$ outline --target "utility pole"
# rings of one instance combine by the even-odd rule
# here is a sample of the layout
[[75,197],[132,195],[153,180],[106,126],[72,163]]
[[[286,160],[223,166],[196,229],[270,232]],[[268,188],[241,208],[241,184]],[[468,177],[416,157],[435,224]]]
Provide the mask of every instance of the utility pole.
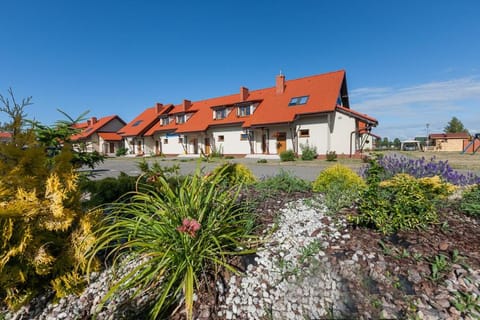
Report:
[[429,142],[429,123],[427,123],[426,126],[426,135],[427,133],[426,142],[426,146],[428,150]]

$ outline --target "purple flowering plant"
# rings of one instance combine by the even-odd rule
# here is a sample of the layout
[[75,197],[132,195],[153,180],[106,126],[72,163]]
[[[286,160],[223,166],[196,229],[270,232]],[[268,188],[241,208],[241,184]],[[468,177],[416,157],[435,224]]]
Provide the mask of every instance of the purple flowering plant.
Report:
[[[428,160],[424,157],[417,159],[413,159],[400,155],[395,154],[386,156],[379,154],[377,154],[374,161],[383,169],[381,180],[388,179],[399,173],[405,173],[417,178],[430,177],[437,176],[441,177],[443,181],[459,186],[478,184],[480,183],[480,177],[470,172],[466,173],[461,173],[455,170],[449,165],[448,160],[445,161],[437,160],[433,157]],[[371,162],[361,169],[360,174],[364,178],[368,176],[369,169],[371,166]]]

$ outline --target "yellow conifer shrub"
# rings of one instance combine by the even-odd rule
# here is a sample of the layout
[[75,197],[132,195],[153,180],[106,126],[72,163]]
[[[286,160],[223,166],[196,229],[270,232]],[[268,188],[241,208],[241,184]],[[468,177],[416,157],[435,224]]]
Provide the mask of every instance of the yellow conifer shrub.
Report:
[[78,177],[69,164],[69,154],[63,154],[55,159],[47,158],[35,147],[20,152],[16,150],[10,155],[7,149],[13,150],[10,145],[6,148],[0,146],[0,156],[10,156],[10,161],[3,161],[0,165],[0,300],[13,310],[28,302],[31,297],[47,288],[53,288],[59,297],[80,291],[85,281],[86,262],[83,254],[94,241],[92,227],[98,219],[98,212],[87,213],[81,209],[77,184]]

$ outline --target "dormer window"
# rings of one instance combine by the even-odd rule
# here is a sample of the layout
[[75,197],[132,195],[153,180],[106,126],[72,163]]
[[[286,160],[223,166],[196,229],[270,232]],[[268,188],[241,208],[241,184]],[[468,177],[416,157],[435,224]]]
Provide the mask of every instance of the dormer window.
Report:
[[139,125],[143,122],[143,120],[139,120],[135,122],[132,126],[133,127],[135,127]]
[[185,123],[186,119],[186,118],[185,114],[181,114],[183,115],[177,115],[176,118],[176,122],[177,124],[181,124]]
[[223,109],[218,109],[214,110],[214,118],[218,120],[223,119],[225,119],[227,116],[227,109],[225,108],[221,108]]
[[289,105],[289,106],[293,106],[306,104],[309,98],[309,96],[301,96],[299,97],[294,97],[290,100]]
[[161,125],[164,126],[169,124],[170,122],[170,118],[168,117],[165,117],[161,118]]
[[251,109],[252,111],[251,105],[247,105],[243,106],[239,106],[238,109],[237,114],[239,117],[243,117],[251,115]]

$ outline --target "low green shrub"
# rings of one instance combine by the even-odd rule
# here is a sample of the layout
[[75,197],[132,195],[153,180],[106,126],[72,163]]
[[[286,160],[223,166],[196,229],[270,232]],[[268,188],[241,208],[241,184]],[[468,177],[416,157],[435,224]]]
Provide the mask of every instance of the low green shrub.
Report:
[[325,204],[331,212],[335,212],[342,208],[351,206],[358,198],[361,192],[365,187],[365,183],[360,176],[347,167],[339,164],[337,164],[322,171],[313,183],[312,186],[313,191],[318,192],[323,192],[325,195]]
[[289,193],[294,192],[307,192],[311,190],[311,183],[297,177],[290,172],[282,169],[281,168],[280,172],[273,176],[267,177],[258,182],[255,187],[258,191],[269,194],[270,193],[275,193],[281,191]]
[[326,155],[326,160],[329,161],[336,161],[337,159],[337,155],[335,151],[329,151]]
[[331,184],[336,184],[340,186],[346,191],[361,188],[365,186],[365,183],[362,178],[351,169],[350,168],[340,164],[336,164],[326,169],[321,172],[313,183],[312,186],[313,191],[318,192],[327,192]]
[[233,255],[251,254],[255,252],[250,241],[255,240],[253,236],[254,218],[238,200],[241,186],[233,186],[229,188],[218,188],[225,178],[227,166],[206,178],[199,169],[193,174],[186,177],[180,186],[173,186],[162,176],[158,176],[158,188],[145,189],[134,193],[129,202],[110,204],[110,213],[104,217],[103,223],[94,231],[98,238],[93,248],[87,255],[92,259],[102,252],[108,252],[116,265],[123,263],[133,262],[136,266],[133,270],[119,279],[110,289],[102,301],[104,303],[118,292],[135,288],[133,295],[150,294],[156,299],[149,314],[152,319],[166,319],[179,302],[185,305],[185,319],[192,319],[195,291],[202,285],[212,280],[208,276],[216,275],[221,267],[235,273],[236,269],[229,264]]
[[84,201],[84,207],[90,208],[115,201],[127,193],[135,190],[135,187],[138,177],[129,176],[122,171],[118,177],[109,177],[99,180],[86,180],[82,181],[80,188],[83,192],[89,194],[89,199]]
[[461,210],[470,215],[480,217],[480,184],[478,184],[473,187],[472,187],[463,194],[462,199],[460,205]]
[[397,231],[417,229],[424,228],[430,224],[435,223],[438,219],[436,208],[436,204],[438,200],[443,198],[454,190],[454,187],[450,184],[442,182],[439,177],[424,178],[418,179],[406,174],[397,174],[393,178],[379,182],[372,179],[367,188],[361,195],[359,203],[359,214],[355,216],[350,216],[349,219],[355,223],[360,225],[371,226],[379,230],[385,234],[393,233]]
[[292,150],[287,150],[280,153],[280,160],[285,162],[288,161],[295,161],[296,157],[294,151]]
[[301,144],[300,147],[302,152],[301,154],[301,158],[302,160],[306,160],[308,161],[316,159],[317,155],[317,149],[315,146],[311,146],[307,143],[308,144]]
[[123,156],[127,154],[128,150],[128,149],[124,147],[121,147],[117,149],[116,153],[115,153],[117,157]]
[[267,163],[268,162],[267,159],[261,159],[257,160],[257,163]]
[[224,172],[224,177],[227,182],[231,185],[242,183],[247,185],[250,184],[255,183],[257,179],[253,173],[249,168],[242,164],[238,163],[225,163],[215,168],[212,173],[215,177],[220,172]]

